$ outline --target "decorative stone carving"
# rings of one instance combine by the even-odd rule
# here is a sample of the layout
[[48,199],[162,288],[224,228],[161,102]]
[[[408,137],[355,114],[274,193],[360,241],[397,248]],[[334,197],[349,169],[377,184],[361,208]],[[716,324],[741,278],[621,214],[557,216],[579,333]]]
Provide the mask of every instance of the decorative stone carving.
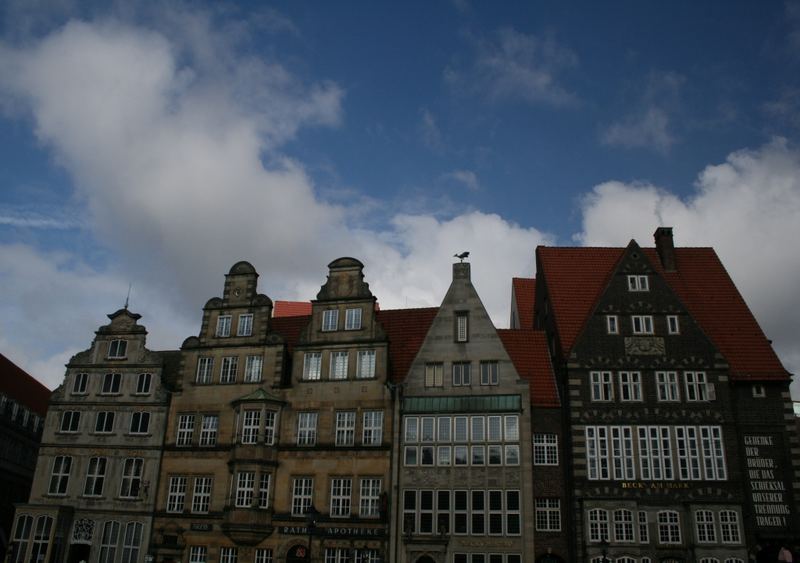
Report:
[[665,348],[664,339],[660,337],[625,337],[625,353],[628,355],[661,355],[665,354]]
[[80,543],[91,544],[92,542],[93,534],[95,526],[95,521],[87,518],[82,518],[75,521],[73,530],[72,543]]

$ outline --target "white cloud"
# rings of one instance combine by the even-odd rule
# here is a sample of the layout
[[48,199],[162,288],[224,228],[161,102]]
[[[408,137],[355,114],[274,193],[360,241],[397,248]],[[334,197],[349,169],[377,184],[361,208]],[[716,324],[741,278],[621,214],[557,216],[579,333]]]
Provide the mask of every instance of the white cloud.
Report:
[[560,74],[578,65],[578,57],[572,50],[558,43],[552,35],[539,36],[521,33],[511,28],[505,28],[498,31],[493,39],[479,40],[477,47],[477,55],[471,68],[463,71],[452,68],[445,69],[445,80],[456,88],[469,90],[488,97],[492,101],[519,100],[529,103],[557,106],[574,105],[578,97],[561,84]]
[[470,170],[459,169],[450,172],[443,175],[444,178],[454,181],[464,186],[470,191],[478,191],[480,188],[480,183],[476,173]]
[[[93,266],[79,254],[54,254],[34,245],[2,247],[4,301],[0,306],[0,338],[13,359],[52,385],[64,375],[59,366],[73,352],[87,347],[95,329],[122,304],[129,280],[135,288],[131,308],[143,315],[151,348],[176,347],[199,328],[200,309],[207,299],[221,292],[224,273],[240,258],[252,261],[261,274],[261,290],[277,299],[309,299],[315,296],[326,275],[325,265],[337,256],[352,255],[365,261],[368,279],[384,307],[438,305],[445,292],[453,253],[469,248],[475,258],[475,279],[491,313],[501,326],[507,323],[510,276],[532,273],[533,247],[547,238],[534,229],[523,229],[496,216],[474,212],[448,219],[402,214],[380,230],[358,226],[360,205],[322,201],[301,164],[282,155],[279,147],[304,127],[341,125],[343,89],[331,82],[306,83],[274,60],[237,58],[237,33],[216,31],[205,14],[173,11],[163,17],[169,33],[108,19],[94,22],[74,21],[23,48],[0,44],[0,98],[32,121],[38,138],[73,179],[74,199],[86,205],[81,216],[86,228],[112,257],[108,266]],[[47,316],[48,322],[24,323]]]
[[[677,246],[713,246],[728,270],[788,369],[800,373],[800,348],[795,337],[800,331],[800,319],[795,312],[800,305],[800,256],[793,246],[800,237],[800,152],[782,139],[777,139],[755,150],[743,150],[731,153],[723,164],[707,166],[698,177],[695,194],[685,200],[654,186],[608,182],[596,186],[583,202],[583,230],[576,238],[585,245],[624,245],[633,237],[641,244],[651,245],[653,231],[657,225],[674,226]],[[795,387],[796,395],[800,395],[800,382]]]

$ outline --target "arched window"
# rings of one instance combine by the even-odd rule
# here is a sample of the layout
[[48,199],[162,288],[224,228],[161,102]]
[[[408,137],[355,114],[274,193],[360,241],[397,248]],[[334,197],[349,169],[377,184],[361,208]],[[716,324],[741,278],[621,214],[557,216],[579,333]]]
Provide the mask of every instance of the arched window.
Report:
[[697,538],[698,543],[716,543],[716,531],[714,521],[714,513],[709,510],[697,510],[695,513],[695,519]]
[[100,551],[98,563],[115,563],[115,558],[119,537],[120,526],[119,522],[113,521],[109,521],[104,524],[102,535]]
[[39,516],[36,520],[36,526],[31,553],[30,561],[38,562],[44,560],[46,556],[53,519],[48,516]]
[[130,522],[126,525],[125,530],[122,554],[122,563],[135,563],[138,561],[143,529],[143,524],[138,522]]
[[677,511],[672,511],[666,510],[658,512],[659,539],[659,543],[664,544],[676,544],[681,543],[680,518]]

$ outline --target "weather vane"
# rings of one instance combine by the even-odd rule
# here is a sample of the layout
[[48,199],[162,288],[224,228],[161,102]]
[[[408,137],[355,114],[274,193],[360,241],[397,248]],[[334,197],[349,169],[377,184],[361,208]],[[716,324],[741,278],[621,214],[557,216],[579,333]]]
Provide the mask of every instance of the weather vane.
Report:
[[461,263],[463,263],[464,259],[465,259],[469,256],[470,252],[468,251],[464,251],[459,254],[455,254],[454,257],[459,258]]

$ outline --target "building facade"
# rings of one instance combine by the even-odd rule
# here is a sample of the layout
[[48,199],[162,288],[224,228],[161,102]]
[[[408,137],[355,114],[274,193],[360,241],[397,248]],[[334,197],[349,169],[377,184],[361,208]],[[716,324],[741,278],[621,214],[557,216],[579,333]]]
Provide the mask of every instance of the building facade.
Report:
[[30,501],[17,507],[13,538],[16,546],[9,560],[17,563],[43,561],[77,563],[83,561],[142,563],[148,550],[169,394],[164,381],[164,365],[170,365],[170,354],[149,351],[145,346],[147,331],[138,322],[140,316],[124,308],[108,316],[112,321],[98,330],[91,348],[74,356],[69,362],[64,382],[53,392],[44,426],[43,436]]

